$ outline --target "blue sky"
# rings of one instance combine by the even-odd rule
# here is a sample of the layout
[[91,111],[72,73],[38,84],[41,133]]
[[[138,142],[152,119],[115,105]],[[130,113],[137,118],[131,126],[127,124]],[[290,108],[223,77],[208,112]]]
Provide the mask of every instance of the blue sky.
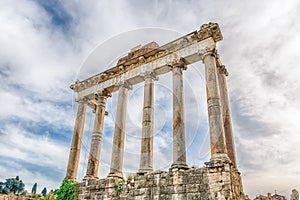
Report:
[[[182,34],[186,34],[197,29],[203,24],[211,21],[219,23],[225,39],[217,44],[222,61],[229,71],[228,83],[239,170],[242,174],[245,192],[253,196],[257,194],[276,191],[288,195],[294,187],[300,191],[300,176],[299,165],[300,161],[299,136],[300,101],[299,64],[300,38],[298,34],[300,30],[299,20],[300,2],[293,0],[287,2],[266,0],[262,1],[255,0],[249,1],[230,0],[225,2],[204,0],[178,1],[174,0],[160,1],[49,1],[1,0],[0,5],[0,116],[0,181],[18,175],[25,181],[26,187],[29,191],[34,183],[38,182],[40,191],[46,186],[48,190],[58,187],[65,173],[76,111],[75,96],[69,88],[70,84],[99,72],[113,65],[120,56],[125,55],[130,48],[147,42],[156,41],[160,44],[170,41]],[[209,145],[206,114],[205,89],[203,78],[203,64],[195,63],[184,73],[186,122],[189,165],[201,165],[209,159]],[[171,163],[171,121],[171,75],[162,75],[156,83],[155,94],[156,118],[154,164],[155,168],[167,169]],[[124,164],[124,174],[137,172],[139,159],[143,89],[142,85],[137,85],[129,93],[129,102],[126,129],[125,157]],[[105,129],[101,153],[100,176],[105,178],[109,169],[117,92],[108,101],[108,115],[105,119]],[[93,115],[89,108],[86,121],[78,179],[82,179],[86,167],[91,131],[93,123]]]

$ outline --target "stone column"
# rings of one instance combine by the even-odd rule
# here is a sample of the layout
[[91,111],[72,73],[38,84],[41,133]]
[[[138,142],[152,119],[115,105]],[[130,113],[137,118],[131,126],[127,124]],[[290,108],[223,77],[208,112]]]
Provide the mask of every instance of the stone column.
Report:
[[79,161],[80,157],[80,153],[82,141],[82,138],[84,130],[84,126],[86,114],[87,99],[83,98],[78,100],[78,108],[76,118],[73,135],[72,140],[69,157],[66,175],[66,178],[70,180],[76,181],[77,174]]
[[208,112],[209,128],[210,134],[211,156],[211,160],[221,158],[228,159],[226,146],[222,114],[220,97],[220,93],[217,73],[217,69],[215,56],[215,52],[207,52],[203,55],[202,59],[205,65],[206,85],[207,98]]
[[140,174],[144,174],[153,170],[153,142],[154,120],[154,83],[155,75],[151,73],[149,73],[144,76],[145,81],[144,90],[144,101],[143,112],[142,133],[141,149],[140,162],[140,168],[138,173]]
[[95,97],[96,103],[95,101],[96,108],[95,113],[95,117],[91,143],[89,157],[87,169],[85,179],[90,178],[98,178],[98,172],[100,157],[101,146],[102,140],[104,122],[104,118],[107,98],[111,96],[110,92],[105,91],[98,94],[97,93]]
[[181,63],[177,65],[174,65],[172,69],[173,83],[173,163],[171,167],[172,168],[187,168],[186,159],[186,135],[185,130],[184,107],[184,101],[183,80],[183,76],[182,71],[186,69],[186,66],[182,63]]
[[236,168],[236,157],[234,141],[232,125],[231,119],[230,108],[229,98],[228,93],[226,77],[228,74],[227,70],[224,65],[218,66],[218,68],[219,73],[218,74],[218,79],[220,92],[222,108],[223,119],[226,143],[227,152],[228,156]]
[[128,94],[128,90],[131,86],[126,82],[119,86],[119,89],[117,109],[115,123],[114,136],[113,141],[112,154],[110,170],[109,177],[116,177],[121,178],[123,177],[122,170],[123,162],[124,148],[125,126],[126,120],[127,98]]

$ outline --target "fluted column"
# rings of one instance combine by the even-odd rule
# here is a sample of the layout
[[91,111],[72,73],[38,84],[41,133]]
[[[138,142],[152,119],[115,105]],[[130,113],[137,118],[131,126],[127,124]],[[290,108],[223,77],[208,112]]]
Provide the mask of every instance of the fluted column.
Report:
[[144,101],[143,112],[142,133],[141,149],[140,162],[140,168],[138,173],[143,174],[144,174],[153,170],[153,142],[154,120],[154,83],[155,75],[151,73],[149,73],[144,76],[145,83],[144,88]]
[[86,114],[87,99],[83,98],[78,100],[78,108],[75,122],[72,140],[69,157],[67,169],[66,176],[67,179],[75,181],[77,176],[78,166],[80,157],[80,153],[82,141],[82,138],[84,130],[84,126]]
[[114,136],[113,141],[112,154],[110,170],[109,177],[119,177],[119,178],[123,177],[122,172],[123,161],[124,149],[125,127],[126,120],[127,98],[128,94],[128,90],[131,86],[126,82],[119,86],[118,102],[117,105],[117,110],[115,122]]
[[105,91],[98,94],[96,94],[95,99],[96,100],[95,104],[96,108],[95,113],[95,117],[91,143],[89,157],[87,169],[85,178],[98,178],[98,172],[100,157],[102,139],[104,123],[104,118],[106,106],[107,98],[111,96],[110,92]]
[[219,84],[217,74],[217,69],[215,56],[215,52],[207,52],[203,55],[202,59],[205,65],[206,85],[208,112],[209,128],[210,134],[211,156],[212,160],[219,158],[224,158],[228,159],[226,145],[225,140],[225,136],[223,122],[221,106]]
[[218,79],[220,92],[222,108],[223,120],[224,125],[225,137],[227,152],[228,156],[236,168],[236,157],[234,141],[232,125],[231,119],[230,108],[228,92],[227,85],[226,76],[228,76],[228,74],[227,70],[224,65],[220,65],[219,67],[218,65]]
[[185,130],[184,107],[184,102],[183,79],[183,75],[182,71],[186,69],[186,66],[182,63],[179,64],[172,67],[173,86],[173,163],[171,167],[172,168],[187,168],[186,159],[186,136]]

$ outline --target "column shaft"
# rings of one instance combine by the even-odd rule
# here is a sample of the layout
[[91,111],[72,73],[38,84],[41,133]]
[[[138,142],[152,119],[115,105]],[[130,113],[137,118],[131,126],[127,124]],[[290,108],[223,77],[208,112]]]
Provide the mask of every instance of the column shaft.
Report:
[[104,121],[105,110],[106,106],[107,96],[103,96],[99,95],[96,100],[96,107],[94,124],[91,144],[88,165],[85,178],[98,178],[98,172],[100,157],[102,138],[103,133]]
[[75,181],[77,176],[78,166],[80,157],[80,153],[84,128],[85,119],[86,113],[86,102],[83,100],[79,100],[78,103],[78,109],[75,122],[73,135],[72,140],[69,157],[67,169],[66,176],[67,179]]
[[214,54],[210,52],[203,55],[203,61],[205,65],[206,81],[207,103],[208,107],[208,111],[209,127],[210,135],[211,155],[212,159],[219,157],[227,157],[227,153],[225,139],[224,129],[222,115],[219,86],[218,84],[217,71],[216,62]]
[[128,86],[127,88],[124,84],[122,85],[121,85],[119,89],[118,100],[116,117],[113,142],[112,153],[111,163],[109,176],[112,177],[123,177],[122,172],[124,149],[125,125],[126,121],[127,97],[128,95]]
[[143,119],[142,126],[142,133],[140,165],[139,173],[143,174],[149,172],[153,170],[153,142],[154,120],[154,79],[153,75],[150,74],[145,76],[144,95]]
[[183,80],[183,75],[182,73],[184,66],[175,66],[177,67],[173,67],[172,71],[173,81],[173,163],[171,167],[174,168],[187,168],[186,159],[186,140],[184,112],[184,101]]
[[232,125],[231,119],[230,108],[229,98],[228,93],[226,77],[228,74],[227,70],[226,70],[225,66],[220,66],[219,69],[218,77],[220,92],[222,108],[223,119],[225,135],[227,152],[228,156],[236,168],[236,157],[234,141]]

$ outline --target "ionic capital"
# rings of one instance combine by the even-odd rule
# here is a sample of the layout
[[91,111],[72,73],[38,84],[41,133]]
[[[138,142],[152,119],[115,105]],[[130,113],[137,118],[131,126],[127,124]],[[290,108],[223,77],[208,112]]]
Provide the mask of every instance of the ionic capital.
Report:
[[151,71],[149,72],[141,73],[140,76],[143,77],[144,80],[148,79],[152,79],[156,81],[158,80],[158,77],[155,72]]
[[126,89],[130,90],[134,87],[132,87],[132,83],[131,85],[128,81],[121,81],[119,82],[115,85],[115,86],[119,88],[121,87],[128,88]]
[[179,68],[183,70],[186,70],[187,69],[187,65],[183,58],[179,58],[181,59],[174,61],[176,62],[171,62],[173,63],[169,65],[170,70],[173,70],[175,68]]
[[82,103],[88,103],[89,99],[86,97],[80,97],[82,98],[77,98],[76,97],[75,102]]
[[103,91],[99,91],[99,92],[94,94],[94,99],[88,101],[88,106],[92,108],[93,113],[95,113],[98,106],[99,107],[105,107],[106,105],[107,98],[111,97],[112,96],[110,91],[106,90],[101,90]]
[[217,66],[219,73],[224,75],[226,76],[230,75],[229,74],[225,66],[226,65],[220,65],[218,66]]
[[106,89],[105,89],[101,91],[99,91],[99,92],[95,94],[95,99],[97,99],[101,97],[111,97],[112,96],[111,92]]
[[204,62],[205,57],[209,55],[215,57],[216,58],[217,57],[217,53],[215,49],[211,50],[209,50],[203,53],[202,53],[201,57],[203,64]]
[[172,67],[172,69],[177,68],[179,68],[183,70],[187,70],[187,65],[185,64],[181,65],[176,65]]
[[216,63],[219,74],[224,74],[222,75],[228,76],[229,74],[225,66],[226,65],[223,65],[221,61],[220,56],[217,51],[216,49]]

